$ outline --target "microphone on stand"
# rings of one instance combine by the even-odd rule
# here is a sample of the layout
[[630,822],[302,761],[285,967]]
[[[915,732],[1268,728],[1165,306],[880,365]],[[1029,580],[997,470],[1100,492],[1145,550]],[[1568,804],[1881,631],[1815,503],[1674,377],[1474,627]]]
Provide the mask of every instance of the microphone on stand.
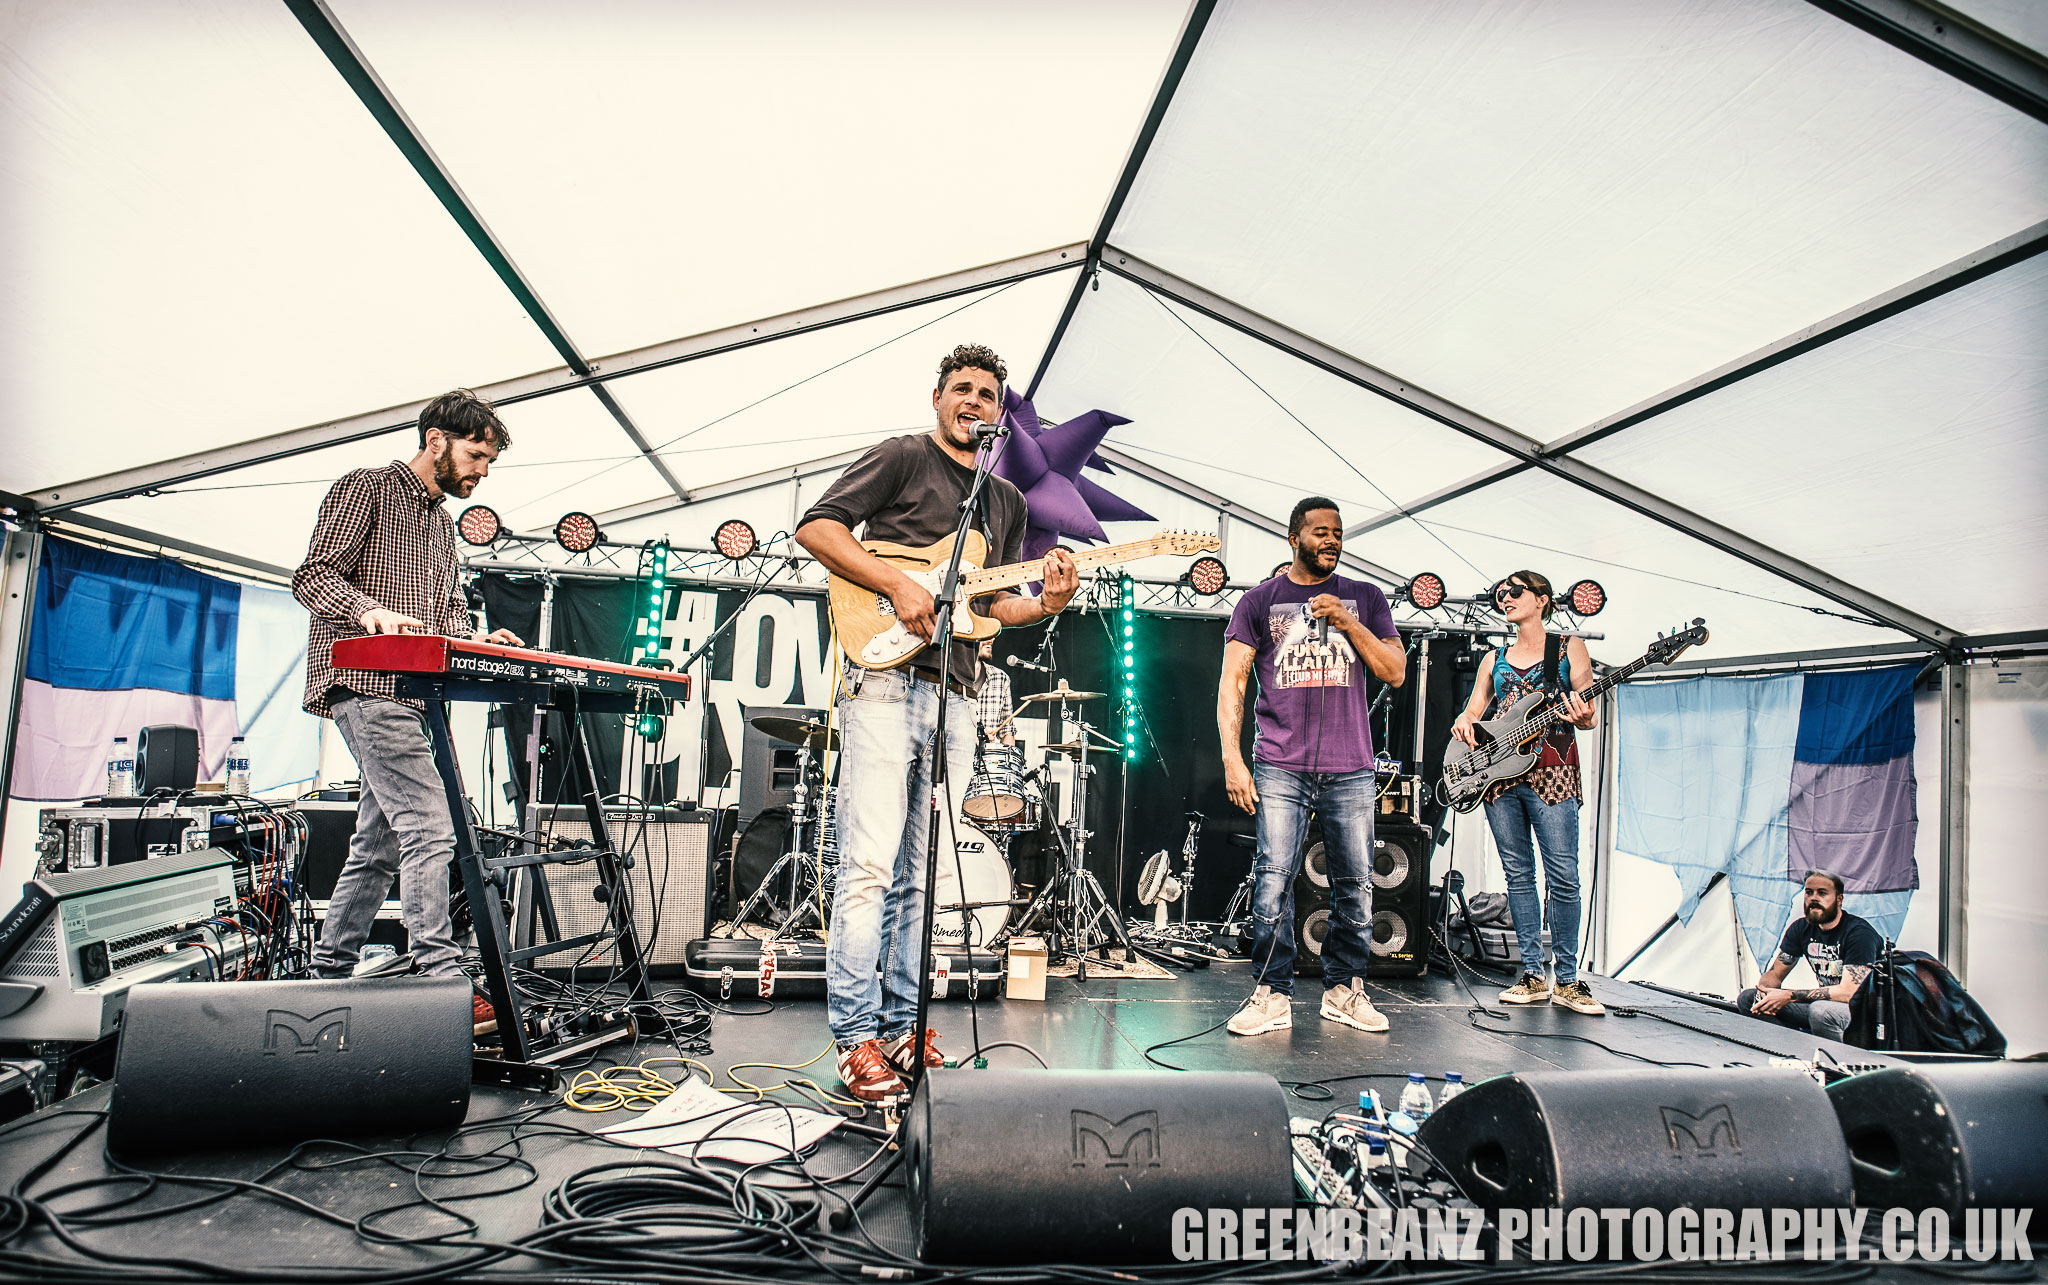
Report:
[[1010,666],[1024,668],[1040,672],[1050,672],[1049,667],[1042,664],[1024,660],[1013,654],[1006,656],[1005,663]]

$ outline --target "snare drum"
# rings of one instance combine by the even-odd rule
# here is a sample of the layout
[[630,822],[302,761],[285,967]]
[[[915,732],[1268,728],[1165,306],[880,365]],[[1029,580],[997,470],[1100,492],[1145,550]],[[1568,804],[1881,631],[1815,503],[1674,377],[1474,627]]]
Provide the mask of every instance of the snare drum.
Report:
[[1006,746],[982,750],[977,756],[977,768],[966,789],[962,804],[962,815],[967,821],[979,825],[1020,821],[1029,802],[1021,752]]

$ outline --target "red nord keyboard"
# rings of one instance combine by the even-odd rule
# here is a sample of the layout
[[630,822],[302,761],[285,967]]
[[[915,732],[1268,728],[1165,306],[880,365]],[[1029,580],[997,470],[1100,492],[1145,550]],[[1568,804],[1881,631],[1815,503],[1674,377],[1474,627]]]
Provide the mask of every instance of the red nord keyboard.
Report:
[[595,692],[637,694],[677,701],[689,699],[690,677],[672,671],[443,636],[423,634],[384,634],[338,640],[332,646],[332,662],[335,668],[433,676],[440,675],[482,681],[540,683]]

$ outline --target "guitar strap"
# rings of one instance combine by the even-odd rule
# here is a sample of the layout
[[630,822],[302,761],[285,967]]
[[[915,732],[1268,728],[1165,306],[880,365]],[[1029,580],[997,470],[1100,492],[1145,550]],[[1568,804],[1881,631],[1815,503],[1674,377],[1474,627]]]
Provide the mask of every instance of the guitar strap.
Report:
[[1545,690],[1550,699],[1555,700],[1562,694],[1558,675],[1563,649],[1563,639],[1561,635],[1547,632],[1542,670]]

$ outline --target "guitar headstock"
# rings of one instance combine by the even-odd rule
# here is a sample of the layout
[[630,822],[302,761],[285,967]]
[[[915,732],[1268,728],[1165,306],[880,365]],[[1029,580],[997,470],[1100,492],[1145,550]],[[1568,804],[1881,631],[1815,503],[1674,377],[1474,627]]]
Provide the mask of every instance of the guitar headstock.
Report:
[[1704,643],[1710,637],[1703,618],[1695,618],[1689,627],[1674,631],[1668,635],[1660,635],[1648,648],[1646,654],[1651,663],[1661,665],[1670,663],[1689,648]]
[[1153,537],[1153,543],[1161,547],[1161,551],[1183,556],[1219,551],[1223,543],[1218,535],[1186,531],[1170,531],[1162,530]]

